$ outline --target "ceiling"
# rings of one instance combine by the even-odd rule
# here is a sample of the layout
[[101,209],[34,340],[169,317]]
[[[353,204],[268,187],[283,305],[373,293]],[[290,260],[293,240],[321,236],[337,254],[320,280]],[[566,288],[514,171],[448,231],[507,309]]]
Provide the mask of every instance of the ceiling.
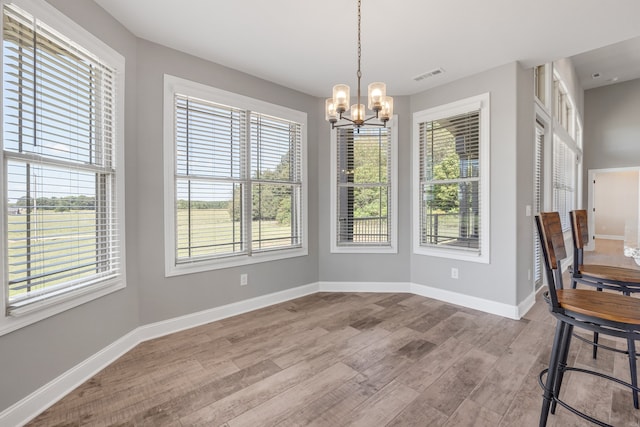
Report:
[[[565,57],[574,57],[578,73],[586,88],[612,83],[607,80],[617,76],[619,81],[640,77],[640,0],[617,0],[613,2],[598,0],[400,0],[393,2],[378,0],[362,0],[362,90],[372,81],[385,81],[390,95],[408,95],[514,61],[521,61],[526,68]],[[318,97],[329,97],[333,84],[346,83],[355,89],[357,64],[356,0],[311,0],[180,0],[94,0],[137,36]],[[415,82],[414,77],[442,67],[445,73]],[[599,80],[590,78],[593,72],[601,72]]]
[[609,84],[640,78],[640,37],[631,39],[620,42],[577,55],[571,58],[575,67],[581,85],[585,90]]

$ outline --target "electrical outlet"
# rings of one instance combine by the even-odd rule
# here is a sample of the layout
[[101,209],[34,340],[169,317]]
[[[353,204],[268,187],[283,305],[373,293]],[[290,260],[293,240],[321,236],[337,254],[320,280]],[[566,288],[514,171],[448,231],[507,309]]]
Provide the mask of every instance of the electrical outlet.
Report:
[[531,269],[528,269],[528,280],[531,280]]
[[240,275],[240,285],[243,286],[244,286],[248,284],[248,274],[245,273]]
[[458,272],[458,268],[454,268],[456,267],[452,268],[451,269],[451,278],[456,279],[460,278],[459,277]]

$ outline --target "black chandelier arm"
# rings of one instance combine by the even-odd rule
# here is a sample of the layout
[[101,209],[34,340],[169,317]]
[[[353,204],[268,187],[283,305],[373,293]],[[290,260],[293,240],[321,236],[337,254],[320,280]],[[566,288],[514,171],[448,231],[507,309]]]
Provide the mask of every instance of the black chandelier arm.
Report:
[[[388,119],[383,119],[379,118],[379,110],[374,110],[375,115],[372,116],[362,121],[362,123],[368,122],[369,121],[373,119],[378,119],[383,121],[384,122],[388,121]],[[342,111],[339,115],[338,121],[345,120],[355,124],[357,122],[356,121],[346,117],[344,117]]]
[[[352,123],[347,123],[339,124],[332,123],[332,129],[344,127],[351,126],[353,125],[353,122],[350,121],[350,120],[348,121]],[[349,119],[344,119],[347,120]]]
[[363,126],[365,122],[367,126],[376,126],[385,127],[386,125],[387,120],[379,119],[382,120],[382,123],[372,123],[368,122],[369,120],[374,119],[374,117],[370,117],[370,118],[365,120],[363,123]]
[[379,118],[377,111],[376,110],[376,114],[364,120],[363,119],[363,123],[367,122],[371,120],[376,119],[384,121],[387,121],[384,119]]
[[348,118],[342,117],[339,121],[346,121],[348,123],[336,124],[338,121],[335,122],[331,122],[332,126],[332,129],[350,126],[355,125],[358,129],[366,124],[366,126],[374,126],[385,127],[388,119],[378,119],[383,121],[380,123],[373,123],[368,121],[378,118],[373,116],[364,120],[360,123]]

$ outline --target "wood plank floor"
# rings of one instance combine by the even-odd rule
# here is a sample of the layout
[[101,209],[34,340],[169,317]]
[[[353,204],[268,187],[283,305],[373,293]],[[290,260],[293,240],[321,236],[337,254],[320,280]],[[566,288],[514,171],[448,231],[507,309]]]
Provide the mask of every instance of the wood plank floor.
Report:
[[[547,365],[555,325],[543,301],[539,301],[522,320],[516,321],[410,294],[319,293],[140,344],[32,421],[29,426],[125,426],[228,426],[536,426],[542,400],[536,376]],[[562,386],[565,400],[615,426],[640,426],[640,412],[632,408],[631,393],[601,379],[570,373]],[[589,345],[573,340],[569,361],[575,365],[593,368],[629,380],[627,357],[602,351],[594,362]],[[549,426],[581,426],[585,423],[561,407],[550,419]],[[623,343],[609,342],[623,348]]]

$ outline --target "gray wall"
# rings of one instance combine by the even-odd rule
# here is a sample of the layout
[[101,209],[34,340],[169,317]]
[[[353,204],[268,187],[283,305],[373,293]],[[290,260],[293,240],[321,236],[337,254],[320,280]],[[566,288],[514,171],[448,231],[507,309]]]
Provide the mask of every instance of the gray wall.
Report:
[[[518,63],[513,63],[409,97],[394,98],[396,112],[399,117],[399,225],[398,254],[330,254],[330,222],[329,191],[331,186],[329,148],[330,132],[328,126],[320,126],[319,170],[320,218],[320,281],[354,282],[412,282],[512,305],[522,302],[533,290],[533,285],[526,272],[533,267],[532,217],[525,217],[525,205],[532,204],[533,172],[533,78],[531,70],[524,70]],[[412,113],[487,92],[491,94],[491,264],[483,264],[412,254],[411,226],[412,150],[411,121]],[[459,269],[460,278],[456,280],[450,278],[451,266]]]
[[[70,0],[50,0],[51,4],[126,57],[125,115],[127,288],[42,321],[0,337],[1,358],[0,371],[0,412],[120,338],[138,326],[318,281],[318,183],[317,142],[319,114],[316,98],[136,38],[93,2]],[[163,77],[167,73],[305,112],[308,118],[308,182],[309,256],[170,278],[164,278],[164,251],[162,127]],[[239,284],[239,274],[249,273],[249,285],[241,288]]]
[[533,207],[534,158],[535,154],[534,135],[535,131],[534,122],[535,118],[534,107],[533,70],[517,66],[517,135],[516,144],[517,154],[516,161],[517,165],[516,172],[517,181],[515,214],[517,223],[517,230],[516,249],[517,255],[516,290],[517,294],[516,303],[522,303],[534,290],[535,286],[533,278],[534,218],[532,211],[531,216],[526,216],[526,205]]
[[[320,231],[319,250],[320,281],[353,282],[410,282],[409,256],[411,249],[410,231],[411,225],[410,197],[411,187],[410,183],[411,145],[410,133],[411,119],[409,108],[409,98],[394,96],[394,112],[398,117],[398,254],[330,254],[330,214],[330,186],[335,183],[335,178],[330,176],[330,126],[326,121],[319,125],[318,175],[319,195],[319,227]],[[319,104],[318,116],[324,116],[324,99]]]
[[[522,301],[531,289],[526,280],[526,270],[531,264],[531,219],[524,217],[524,206],[531,203],[533,148],[533,116],[531,95],[532,91],[530,72],[512,63],[409,97],[395,97],[395,108],[399,118],[399,219],[398,254],[329,254],[329,186],[333,180],[329,175],[329,126],[323,120],[323,101],[278,85],[136,38],[94,3],[74,0],[48,0],[64,13],[89,30],[126,57],[126,207],[128,288],[1,337],[2,359],[0,366],[0,412],[138,326],[317,281],[413,282],[512,305]],[[164,277],[164,247],[162,127],[163,77],[165,73],[306,112],[308,117],[308,170],[309,256],[169,278]],[[491,264],[481,264],[411,254],[411,115],[415,112],[487,92],[491,94]],[[239,287],[239,274],[249,273],[249,286]],[[450,279],[450,267],[459,267],[460,279]],[[528,240],[520,246],[519,239]]]
[[[491,136],[490,159],[491,164],[490,189],[491,228],[490,233],[490,264],[486,264],[419,255],[411,255],[411,278],[412,282],[511,305],[516,304],[516,218],[514,214],[516,207],[516,166],[517,112],[518,105],[516,95],[519,64],[511,63],[443,86],[437,87],[411,97],[411,113],[484,93],[490,92],[490,116]],[[451,279],[450,272],[452,267],[459,268],[459,279]]]
[[[139,246],[139,262],[140,318],[141,324],[146,324],[317,281],[318,277],[318,184],[317,141],[319,116],[316,98],[191,56],[144,40],[138,40],[138,132],[137,139],[139,176],[137,241]],[[165,73],[222,89],[302,111],[307,113],[308,171],[309,256],[167,278],[164,277],[164,234],[163,203],[165,192],[163,186],[163,79]],[[240,287],[240,273],[249,274],[249,285]]]
[[127,288],[0,337],[0,412],[137,327],[138,323],[138,258],[136,229],[138,224],[137,217],[138,171],[137,166],[136,121],[136,38],[93,2],[70,0],[49,0],[54,6],[126,57],[125,119],[126,160],[126,213]]
[[588,177],[587,170],[594,169],[633,167],[640,166],[640,79],[637,79],[585,91],[584,96],[585,119],[583,140],[584,150],[584,176],[583,195],[584,205],[587,206]]

